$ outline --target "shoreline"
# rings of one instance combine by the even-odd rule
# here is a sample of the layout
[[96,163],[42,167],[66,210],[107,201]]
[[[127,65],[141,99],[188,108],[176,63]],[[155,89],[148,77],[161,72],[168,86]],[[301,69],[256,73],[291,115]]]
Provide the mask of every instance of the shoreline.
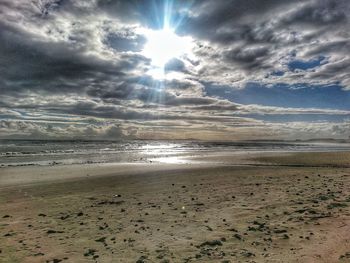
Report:
[[[236,152],[212,153],[209,155],[199,153],[188,155],[173,156],[161,158],[162,160],[158,158],[149,158],[150,162],[129,162],[69,164],[16,166],[2,167],[0,170],[0,189],[5,186],[9,186],[19,184],[30,184],[69,180],[75,180],[87,177],[117,176],[122,174],[129,175],[134,173],[147,172],[155,172],[161,170],[167,171],[174,169],[188,169],[218,167],[232,166],[241,167],[279,167],[342,168],[350,168],[350,162],[346,163],[342,162],[338,163],[336,159],[343,155],[348,156],[349,152],[344,151],[338,152],[289,152],[283,151],[277,152],[273,151],[259,152],[243,152]],[[328,159],[334,159],[328,163],[323,160],[324,158],[313,160],[308,160],[308,164],[299,159],[294,160],[290,157],[304,155],[309,156],[314,154],[319,155],[327,155]],[[70,173],[60,173],[67,169]]]
[[[335,160],[333,154],[309,153],[307,159],[304,153],[282,155],[232,156],[216,156],[223,163],[215,165],[208,160],[214,156],[201,157],[205,164],[144,164],[56,166],[48,167],[13,167],[0,170],[0,262],[192,262],[328,262],[348,262],[350,258],[349,232],[350,228],[350,168],[302,166],[283,166],[287,163],[333,164],[340,165],[339,160]],[[338,155],[345,166],[350,162],[350,152]],[[255,166],[241,165],[245,162],[256,162]]]

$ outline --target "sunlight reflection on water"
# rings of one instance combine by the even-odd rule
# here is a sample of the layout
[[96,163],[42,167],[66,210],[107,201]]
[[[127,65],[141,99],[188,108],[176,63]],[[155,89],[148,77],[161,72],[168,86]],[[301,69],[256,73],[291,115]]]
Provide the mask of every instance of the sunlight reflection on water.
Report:
[[141,153],[143,154],[150,155],[154,155],[158,156],[163,155],[173,155],[186,151],[183,149],[181,149],[181,145],[177,144],[162,144],[152,145],[148,144],[141,147]]
[[276,141],[272,142],[204,142],[182,141],[122,141],[118,142],[102,141],[60,141],[54,140],[50,141],[30,140],[0,140],[0,167],[13,166],[38,165],[79,164],[106,163],[146,163],[151,162],[173,164],[186,164],[204,162],[202,158],[194,158],[200,156],[218,153],[220,155],[224,155],[228,153],[233,153],[237,154],[249,152],[301,152],[349,151],[350,147],[350,143],[314,143],[280,142]]
[[142,154],[148,156],[150,161],[158,163],[173,164],[185,164],[191,162],[183,156],[178,156],[187,152],[183,147],[183,145],[174,143],[168,144],[170,143],[165,143],[167,144],[149,144],[142,146],[141,151]]
[[152,161],[155,162],[171,164],[184,164],[189,163],[189,160],[187,160],[183,158],[174,156],[175,157],[165,157],[153,158]]

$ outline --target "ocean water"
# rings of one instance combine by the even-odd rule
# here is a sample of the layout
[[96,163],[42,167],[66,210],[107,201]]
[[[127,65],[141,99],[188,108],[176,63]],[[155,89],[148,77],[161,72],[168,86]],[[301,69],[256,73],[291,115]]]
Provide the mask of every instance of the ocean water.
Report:
[[175,157],[190,156],[194,156],[205,153],[236,152],[266,152],[270,151],[293,152],[318,151],[350,151],[350,143],[303,143],[267,141],[259,142],[254,141],[242,142],[209,142],[187,141],[149,141],[145,140],[123,141],[68,141],[54,140],[50,141],[30,140],[0,140],[0,166],[4,167],[9,166],[42,165],[74,164],[93,163],[116,163],[147,162],[169,160]]

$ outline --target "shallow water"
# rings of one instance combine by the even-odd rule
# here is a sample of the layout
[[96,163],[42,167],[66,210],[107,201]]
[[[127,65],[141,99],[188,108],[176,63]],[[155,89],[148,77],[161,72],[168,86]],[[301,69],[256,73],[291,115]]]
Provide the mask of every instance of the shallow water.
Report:
[[194,155],[205,152],[262,152],[273,151],[294,152],[317,151],[346,151],[350,150],[350,143],[315,143],[267,142],[215,142],[181,141],[147,141],[143,140],[127,141],[59,141],[17,140],[0,140],[0,166],[39,165],[74,164],[89,163],[96,163],[149,162],[153,161],[158,162],[181,162],[182,157]]

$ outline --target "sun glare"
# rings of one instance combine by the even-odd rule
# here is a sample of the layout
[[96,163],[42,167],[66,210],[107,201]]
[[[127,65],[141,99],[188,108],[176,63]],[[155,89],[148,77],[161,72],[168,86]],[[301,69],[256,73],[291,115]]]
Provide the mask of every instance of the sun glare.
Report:
[[151,71],[158,75],[160,71],[162,71],[166,63],[173,58],[179,58],[184,55],[191,51],[191,45],[192,41],[190,37],[181,37],[174,33],[172,29],[168,28],[164,28],[161,30],[147,30],[145,33],[146,39],[147,41],[142,52],[143,55],[151,59],[151,63],[154,67]]

